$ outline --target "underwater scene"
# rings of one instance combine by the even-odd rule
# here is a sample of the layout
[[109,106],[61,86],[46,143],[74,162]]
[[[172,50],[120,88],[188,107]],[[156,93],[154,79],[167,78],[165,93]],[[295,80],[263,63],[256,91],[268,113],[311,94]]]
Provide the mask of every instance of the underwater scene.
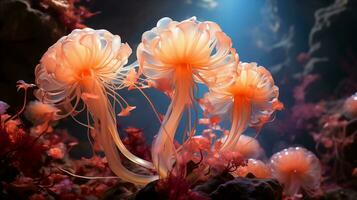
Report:
[[0,200],[7,200],[357,200],[357,1],[351,0],[119,0],[0,0]]

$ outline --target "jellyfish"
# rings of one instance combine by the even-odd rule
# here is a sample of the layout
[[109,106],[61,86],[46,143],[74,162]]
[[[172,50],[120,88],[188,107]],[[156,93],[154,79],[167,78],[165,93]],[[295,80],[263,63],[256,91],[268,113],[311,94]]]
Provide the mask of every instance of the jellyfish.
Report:
[[[127,150],[121,140],[118,134],[116,124],[116,115],[110,97],[126,111],[133,108],[114,91],[122,87],[114,82],[120,82],[127,71],[131,70],[124,67],[131,52],[129,45],[121,42],[121,38],[105,30],[95,30],[86,28],[81,30],[77,29],[73,31],[67,36],[62,37],[52,46],[48,50],[41,59],[35,70],[36,79],[36,83],[39,89],[35,91],[35,96],[44,103],[55,105],[61,111],[56,113],[55,118],[59,119],[68,116],[72,116],[75,120],[93,130],[96,134],[96,139],[102,147],[112,171],[122,179],[140,185],[144,185],[158,178],[157,176],[136,174],[127,169],[122,165],[120,155],[117,149],[128,159],[141,166],[149,168],[153,168],[152,163],[137,157]],[[88,124],[82,123],[77,120],[74,116],[85,109],[87,108]],[[92,121],[93,127],[88,123]],[[120,102],[117,97],[125,102]]]
[[43,134],[46,132],[50,132],[54,129],[52,129],[52,125],[54,125],[56,121],[55,118],[56,113],[60,111],[58,109],[52,105],[43,103],[39,101],[32,101],[27,104],[24,114],[27,119],[32,122],[34,126],[31,128],[31,132],[35,133],[36,134]]
[[55,107],[49,104],[46,104],[39,101],[31,101],[26,107],[24,114],[26,118],[30,121],[35,125],[42,124],[48,122],[53,121],[54,117],[58,111],[60,110]]
[[321,180],[321,168],[319,160],[313,153],[301,147],[290,147],[292,148],[285,149],[273,155],[270,160],[270,165],[273,177],[277,179],[278,181],[284,185],[284,191],[285,195],[293,197],[299,193],[301,189],[308,194],[312,195],[319,189]]
[[[264,151],[261,147],[258,141],[254,138],[249,136],[243,135],[241,135],[235,147],[231,149],[233,152],[237,152],[245,158],[248,159],[252,158],[255,159],[260,158],[260,157],[264,156]],[[226,136],[220,139],[223,145],[225,141],[223,141],[227,138]]]
[[343,112],[345,116],[351,119],[357,117],[357,92],[345,100],[343,107]]
[[[204,83],[209,87],[220,83],[227,76],[233,72],[234,68],[234,64],[238,62],[238,56],[232,46],[231,40],[221,29],[217,24],[208,21],[200,22],[195,17],[179,22],[166,17],[159,20],[156,27],[144,33],[142,37],[142,41],[137,48],[137,57],[140,71],[150,80],[156,83],[163,82],[170,86],[173,92],[171,102],[158,132],[157,137],[153,143],[152,152],[153,163],[158,170],[160,175],[164,177],[168,174],[174,162],[175,148],[173,142],[178,125],[182,117],[182,113],[187,110],[190,114],[190,109],[194,103],[194,89],[198,83]],[[194,132],[194,127],[190,132],[189,138]]]
[[249,125],[259,130],[260,130],[263,125],[270,120],[271,116],[275,111],[283,108],[282,103],[278,100],[279,90],[275,84],[270,72],[263,67],[259,66],[255,63],[240,63],[236,65],[235,71],[230,78],[225,79],[226,83],[211,87],[209,92],[205,97],[209,103],[208,107],[210,108],[208,112],[212,115],[223,115],[230,114],[232,124],[227,138],[221,147],[222,151],[236,148],[237,144],[242,133]]
[[269,178],[271,177],[271,173],[270,169],[265,163],[260,160],[252,159],[248,159],[248,161],[246,165],[245,166],[241,166],[235,171],[233,173],[234,176],[245,177],[250,173],[254,175],[257,178]]

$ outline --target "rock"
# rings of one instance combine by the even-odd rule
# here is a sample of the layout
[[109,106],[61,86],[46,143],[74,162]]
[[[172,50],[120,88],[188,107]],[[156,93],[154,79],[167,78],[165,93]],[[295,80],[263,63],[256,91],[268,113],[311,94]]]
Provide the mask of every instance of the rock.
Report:
[[135,200],[155,200],[159,199],[159,194],[157,193],[155,188],[158,181],[153,181],[145,186],[145,187],[138,191],[136,195],[135,196]]
[[323,200],[357,200],[357,191],[349,189],[345,189],[341,188],[342,189],[337,189],[326,193],[322,199]]
[[233,180],[234,178],[231,174],[227,173],[222,175],[213,177],[209,179],[205,182],[201,184],[196,186],[193,190],[194,191],[200,192],[202,193],[209,194],[213,192],[221,185],[227,182],[228,181]]
[[103,198],[101,199],[106,200],[129,200],[134,198],[134,194],[137,190],[137,188],[134,184],[127,182],[119,182],[118,184],[106,191],[106,192]]
[[6,102],[11,102],[11,109],[16,109],[16,105],[22,105],[22,96],[16,92],[16,80],[24,80],[30,83],[34,81],[34,69],[38,63],[43,53],[58,39],[65,34],[64,27],[48,14],[32,8],[27,0],[2,0],[0,3],[0,55],[2,55],[0,63],[0,73],[2,77],[0,81],[0,89],[2,92],[2,100]]
[[235,178],[235,179],[220,185],[215,191],[210,194],[211,200],[221,200],[223,199],[228,200],[232,199],[247,200],[278,200],[282,199],[282,192],[283,188],[276,180],[270,179],[243,178]]

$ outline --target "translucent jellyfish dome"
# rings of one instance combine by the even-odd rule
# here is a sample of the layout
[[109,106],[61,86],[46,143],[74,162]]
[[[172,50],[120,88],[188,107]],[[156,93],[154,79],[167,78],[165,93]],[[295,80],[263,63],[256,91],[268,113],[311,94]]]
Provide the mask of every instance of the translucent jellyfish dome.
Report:
[[35,72],[36,78],[36,85],[40,88],[35,92],[35,96],[40,100],[45,103],[53,104],[61,108],[63,116],[58,116],[61,117],[72,114],[82,96],[83,93],[89,93],[95,81],[102,83],[103,87],[110,87],[110,83],[116,78],[118,73],[127,62],[127,59],[131,53],[131,48],[126,44],[121,43],[121,38],[105,30],[95,30],[88,28],[83,29],[77,29],[73,31],[68,35],[63,37],[47,50],[40,60],[40,64],[36,68]]
[[270,165],[273,177],[277,179],[280,183],[284,185],[284,191],[285,195],[289,196],[293,196],[297,194],[303,189],[307,194],[312,195],[319,189],[321,180],[321,168],[319,160],[313,153],[301,147],[292,147],[283,150],[273,155],[270,160]]

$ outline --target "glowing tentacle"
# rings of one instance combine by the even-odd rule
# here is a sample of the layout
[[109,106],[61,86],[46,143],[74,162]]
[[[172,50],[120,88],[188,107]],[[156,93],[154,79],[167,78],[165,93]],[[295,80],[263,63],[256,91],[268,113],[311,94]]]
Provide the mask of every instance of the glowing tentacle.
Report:
[[185,70],[177,69],[177,76],[181,76],[176,78],[175,79],[175,91],[170,105],[167,111],[157,136],[153,144],[152,150],[152,154],[153,162],[157,169],[161,177],[166,177],[168,172],[171,171],[172,167],[174,163],[173,157],[176,153],[176,149],[174,143],[175,134],[181,119],[184,111],[192,102],[192,98],[191,96],[193,88],[193,81],[191,76]]
[[251,108],[250,101],[246,99],[240,98],[234,98],[234,101],[232,111],[232,121],[231,128],[228,135],[221,148],[222,151],[227,150],[232,150],[237,144],[239,139],[242,134],[246,129],[250,121],[251,113]]
[[[97,132],[96,137],[99,141],[105,153],[107,160],[112,171],[122,179],[126,181],[134,183],[140,185],[144,185],[159,178],[155,175],[145,175],[137,174],[128,170],[122,163],[119,152],[117,148],[116,143],[113,139],[112,135],[118,135],[117,132],[115,116],[112,111],[110,103],[107,98],[104,88],[94,80],[88,79],[84,81],[83,85],[84,87],[82,92],[91,93],[89,94],[94,94],[99,98],[89,98],[85,100],[85,102],[94,122],[94,127]],[[136,156],[132,159],[138,158]],[[117,140],[121,141],[120,139]]]

